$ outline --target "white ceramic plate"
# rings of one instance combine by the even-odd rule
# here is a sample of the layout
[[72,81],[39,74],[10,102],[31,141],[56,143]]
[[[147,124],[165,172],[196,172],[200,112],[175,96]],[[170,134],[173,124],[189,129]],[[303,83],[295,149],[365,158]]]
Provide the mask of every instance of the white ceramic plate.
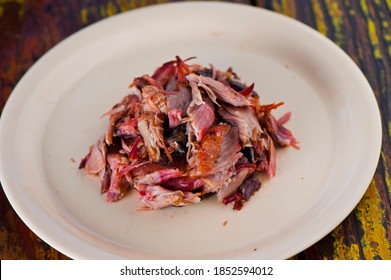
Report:
[[[24,222],[45,241],[63,253],[75,259],[206,259],[210,258],[227,259],[284,259],[296,254],[313,244],[335,228],[354,208],[367,189],[377,164],[381,145],[381,123],[378,108],[372,91],[364,76],[347,55],[326,38],[304,25],[286,17],[258,8],[233,4],[201,3],[162,4],[121,14],[95,24],[63,41],[50,51],[31,68],[14,90],[1,117],[0,151],[1,155],[0,168],[1,182],[8,198]],[[198,56],[194,62],[206,65],[213,63],[216,68],[224,70],[231,66],[248,83],[254,82],[263,103],[284,101],[285,105],[276,111],[277,116],[291,110],[293,117],[288,126],[300,142],[301,150],[289,148],[278,151],[277,178],[264,180],[262,187],[241,211],[235,211],[211,199],[182,208],[168,208],[157,211],[140,211],[135,209],[139,202],[135,191],[117,203],[106,203],[97,179],[78,170],[79,161],[105,129],[108,120],[99,117],[126,94],[128,86],[134,77],[153,72],[162,63],[172,59],[178,54],[183,58]]]

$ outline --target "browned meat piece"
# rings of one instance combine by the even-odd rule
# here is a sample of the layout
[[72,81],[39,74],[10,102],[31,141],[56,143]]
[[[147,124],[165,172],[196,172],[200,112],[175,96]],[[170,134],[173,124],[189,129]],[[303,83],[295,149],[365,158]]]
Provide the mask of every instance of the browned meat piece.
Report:
[[217,194],[218,201],[228,204],[233,202],[233,208],[239,210],[261,186],[256,177],[258,173],[265,173],[272,177],[276,174],[276,153],[278,148],[288,146],[299,147],[293,133],[284,126],[291,116],[290,112],[277,119],[270,113],[284,103],[261,104],[252,84],[248,87],[230,67],[226,72],[216,69],[212,64],[207,68],[197,64],[187,64],[193,57],[183,60],[177,55],[174,60],[165,63],[156,69],[152,76],[145,74],[134,79],[129,87],[130,93],[103,116],[109,116],[109,123],[105,133],[89,150],[86,156],[81,160],[79,168],[98,177],[101,184],[101,194],[105,193],[109,202],[119,201],[131,188],[137,191],[144,209],[158,209],[170,206],[181,206],[200,202],[205,194]]

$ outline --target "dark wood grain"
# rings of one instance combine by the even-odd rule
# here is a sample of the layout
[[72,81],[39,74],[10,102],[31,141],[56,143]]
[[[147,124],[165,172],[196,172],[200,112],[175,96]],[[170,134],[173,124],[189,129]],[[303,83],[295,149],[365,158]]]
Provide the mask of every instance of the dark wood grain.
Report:
[[[335,229],[321,240],[306,250],[296,255],[291,259],[391,259],[391,184],[389,168],[391,164],[391,0],[378,1],[314,0],[310,1],[268,0],[258,1],[235,1],[247,4],[266,8],[299,20],[317,30],[332,40],[348,54],[364,73],[373,89],[381,111],[383,131],[383,145],[379,163],[374,177],[367,191],[361,201],[348,217]],[[65,38],[88,25],[115,14],[145,6],[168,1],[101,0],[97,1],[61,0],[38,0],[34,1],[14,0],[0,0],[0,113],[3,108],[14,87],[32,64],[51,48]],[[68,258],[48,245],[27,228],[15,212],[1,189],[0,194],[0,259],[67,259]]]

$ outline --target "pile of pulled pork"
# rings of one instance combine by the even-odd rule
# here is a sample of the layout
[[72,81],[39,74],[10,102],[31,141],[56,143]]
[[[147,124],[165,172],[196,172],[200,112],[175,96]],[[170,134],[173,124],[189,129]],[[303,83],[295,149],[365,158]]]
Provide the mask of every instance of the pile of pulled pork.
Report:
[[256,175],[261,171],[272,177],[276,174],[276,147],[292,146],[298,148],[297,142],[290,131],[283,126],[290,118],[290,112],[277,120],[270,112],[284,103],[261,105],[257,93],[253,90],[254,84],[246,86],[231,68],[225,72],[217,70],[211,64],[209,68],[194,64],[187,63],[191,58],[184,60],[177,56],[175,60],[165,63],[155,71],[152,76],[146,75],[135,78],[130,86],[130,93],[104,115],[109,117],[109,125],[106,132],[90,149],[89,153],[81,161],[79,168],[84,169],[86,173],[95,174],[99,177],[101,185],[101,193],[107,193],[107,201],[116,202],[132,189],[138,191],[141,203],[148,209],[158,209],[173,205],[180,206],[200,202],[203,198],[216,193],[218,200],[225,204],[233,204],[233,209],[240,210],[245,202],[261,187]]

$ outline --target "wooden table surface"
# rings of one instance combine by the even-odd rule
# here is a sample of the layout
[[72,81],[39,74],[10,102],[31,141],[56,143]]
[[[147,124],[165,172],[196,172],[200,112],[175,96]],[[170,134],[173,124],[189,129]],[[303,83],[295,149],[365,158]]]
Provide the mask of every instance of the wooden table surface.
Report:
[[[391,184],[389,168],[391,163],[391,0],[385,0],[314,0],[310,1],[270,0],[257,1],[235,1],[270,9],[296,19],[310,26],[331,39],[349,55],[364,73],[373,89],[381,111],[383,134],[383,145],[376,173],[363,198],[346,219],[324,238],[309,248],[293,257],[293,259],[391,259]],[[59,42],[82,28],[109,16],[141,7],[169,1],[133,0],[93,0],[89,1],[73,0],[0,0],[0,113],[13,89],[24,74],[42,55]],[[69,259],[48,245],[33,233],[19,218],[9,203],[1,187],[0,190],[0,259]]]

